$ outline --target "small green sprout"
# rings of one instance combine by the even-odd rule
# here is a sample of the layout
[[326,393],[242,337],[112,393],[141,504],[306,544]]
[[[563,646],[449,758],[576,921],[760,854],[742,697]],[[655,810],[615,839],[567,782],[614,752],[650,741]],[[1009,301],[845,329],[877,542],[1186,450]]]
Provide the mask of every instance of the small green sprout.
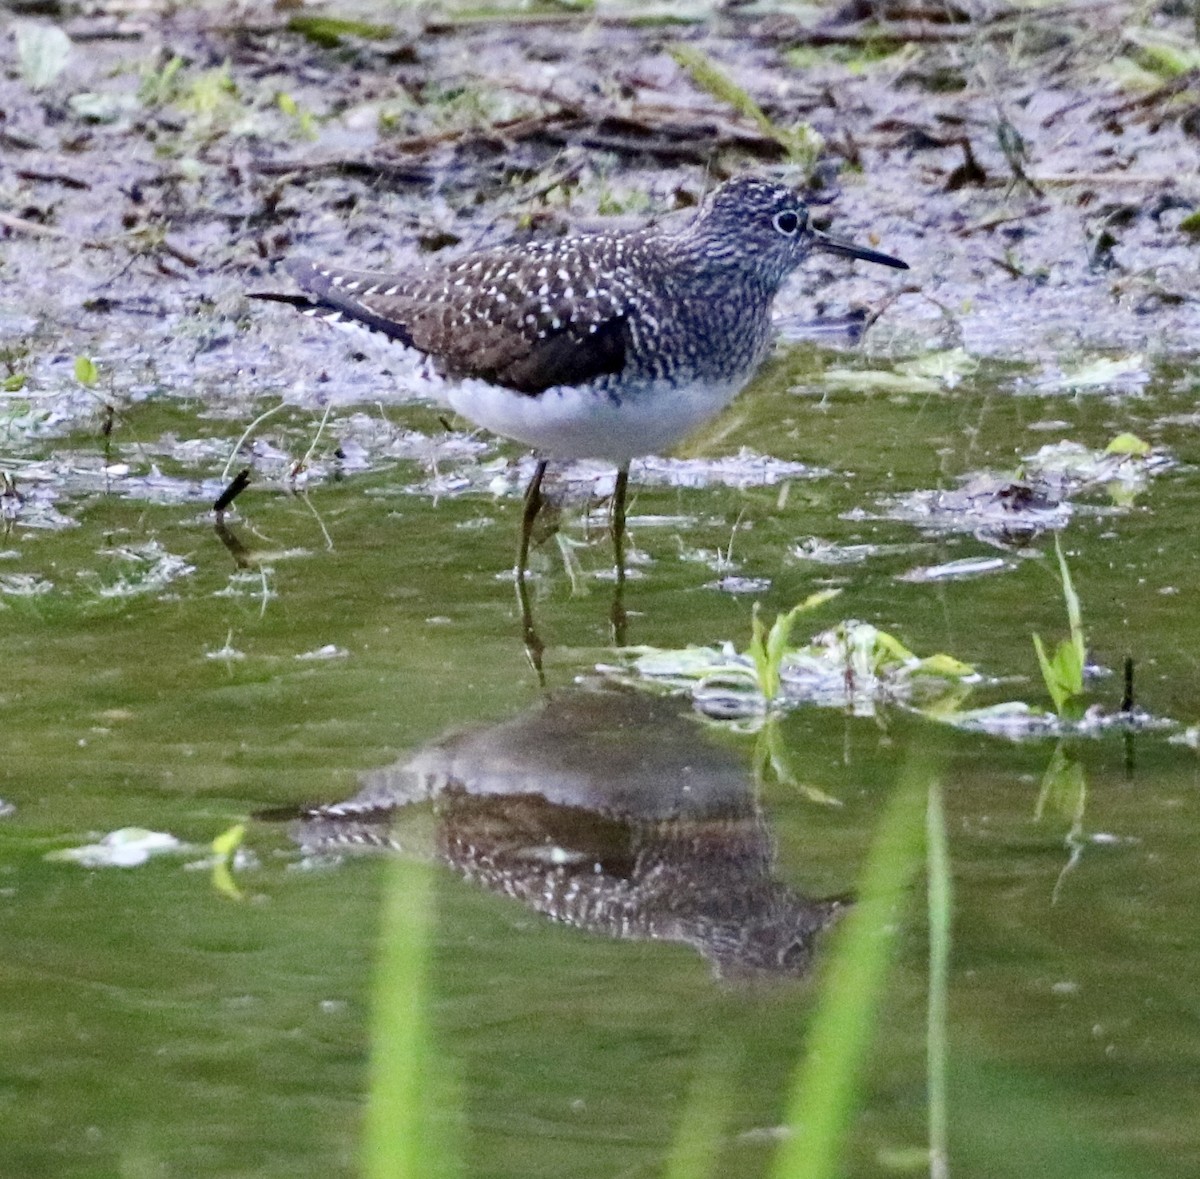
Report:
[[1061,642],[1052,657],[1048,656],[1041,637],[1033,634],[1033,642],[1045,684],[1060,717],[1076,713],[1078,700],[1084,692],[1083,675],[1086,653],[1080,604],[1060,542],[1056,539],[1056,551],[1071,636]]
[[778,615],[769,632],[762,622],[756,602],[752,618],[752,637],[748,652],[754,663],[759,689],[768,702],[773,701],[779,693],[781,664],[786,653],[795,621],[800,615],[818,607],[839,594],[841,590],[833,589],[816,592],[786,613]]
[[314,117],[311,112],[302,109],[293,97],[285,92],[280,92],[277,96],[276,103],[281,112],[290,119],[294,121],[296,131],[300,138],[313,141],[317,136]]
[[202,122],[208,125],[214,125],[227,119],[240,105],[237,87],[232,75],[228,59],[222,66],[204,71],[197,75],[180,98],[180,104]]
[[166,62],[161,69],[144,71],[138,90],[138,98],[146,106],[151,108],[165,105],[177,99],[180,92],[178,76],[185,63],[181,56],[175,55]]

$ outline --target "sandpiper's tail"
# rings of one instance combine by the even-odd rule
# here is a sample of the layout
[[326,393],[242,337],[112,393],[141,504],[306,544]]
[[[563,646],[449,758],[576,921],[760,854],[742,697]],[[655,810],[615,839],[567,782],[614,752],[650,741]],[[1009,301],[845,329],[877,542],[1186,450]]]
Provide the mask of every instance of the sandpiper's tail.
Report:
[[414,346],[414,341],[406,324],[372,309],[363,300],[398,281],[394,277],[383,274],[349,271],[320,265],[308,259],[292,259],[284,263],[282,269],[294,278],[303,290],[302,294],[270,292],[250,292],[247,297],[291,305],[306,316],[320,318],[332,324],[355,324],[380,333],[407,346]]

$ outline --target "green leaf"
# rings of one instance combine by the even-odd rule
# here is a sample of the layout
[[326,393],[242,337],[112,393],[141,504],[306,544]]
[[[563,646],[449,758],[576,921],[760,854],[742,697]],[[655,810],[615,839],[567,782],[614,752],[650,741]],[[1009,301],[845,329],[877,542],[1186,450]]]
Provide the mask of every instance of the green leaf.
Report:
[[1083,686],[1083,657],[1074,642],[1064,640],[1057,649],[1053,662],[1055,671],[1062,686],[1069,696],[1077,696],[1082,694]]
[[303,110],[292,96],[286,92],[281,92],[277,94],[276,103],[282,113],[289,118],[295,120],[297,130],[301,137],[311,139],[316,137],[315,122],[311,113]]
[[1056,671],[1051,661],[1047,656],[1043,642],[1039,635],[1034,634],[1032,638],[1044,682],[1055,706],[1056,711],[1061,714],[1065,705],[1068,694],[1064,692]]
[[1100,66],[1097,71],[1101,76],[1111,79],[1116,86],[1126,91],[1153,93],[1162,87],[1162,80],[1159,75],[1137,63],[1131,57],[1122,55],[1116,58],[1108,64]]
[[754,608],[752,619],[752,636],[748,652],[754,663],[760,689],[769,702],[776,697],[780,686],[782,660],[788,652],[792,632],[796,619],[802,614],[817,608],[840,594],[840,589],[816,591],[789,611],[778,616],[768,632],[760,619],[758,603]]
[[767,636],[766,643],[766,656],[773,671],[777,691],[780,678],[782,660],[788,646],[798,609],[794,609],[786,613],[778,615]]
[[758,685],[760,690],[768,701],[773,700],[778,691],[779,684],[778,667],[772,668],[767,649],[767,636],[766,629],[761,619],[759,605],[756,601],[752,613],[752,634],[748,652],[754,663]]
[[1123,432],[1112,439],[1105,448],[1106,454],[1126,455],[1144,457],[1151,452],[1151,445],[1130,432]]
[[1097,357],[1052,379],[1046,379],[1039,382],[1039,388],[1050,390],[1056,389],[1073,390],[1103,387],[1132,379],[1143,377],[1147,370],[1145,356],[1141,353],[1133,353],[1120,357]]
[[811,594],[794,608],[793,613],[809,612],[818,608],[843,593],[840,588],[832,588],[815,592]]
[[953,888],[950,854],[940,782],[930,777],[926,807],[927,906],[929,933],[929,980],[927,1014],[927,1089],[931,1175],[948,1175],[948,1081],[947,1074],[951,940]]
[[17,373],[9,376],[0,383],[0,389],[7,393],[17,392],[23,389],[27,382],[28,378],[27,374],[21,373]]
[[918,670],[926,674],[949,678],[962,678],[975,674],[974,666],[959,660],[945,653],[938,653],[920,660],[917,666]]
[[231,869],[234,856],[245,835],[245,824],[239,823],[229,828],[214,839],[212,843],[212,849],[214,857],[212,864],[212,883],[215,890],[220,894],[232,900],[241,900],[243,895],[234,880]]
[[1059,714],[1063,715],[1069,704],[1083,693],[1083,657],[1075,643],[1065,639],[1058,647],[1052,657],[1048,657],[1040,636],[1034,635],[1033,641],[1045,683]]
[[78,382],[86,387],[90,388],[96,385],[99,379],[99,373],[95,362],[88,357],[80,355],[76,357],[74,364],[74,373]]
[[877,630],[875,636],[874,665],[877,669],[889,662],[902,665],[907,664],[916,659],[915,654],[896,638],[888,632],[881,630]]
[[22,77],[28,87],[34,91],[44,90],[56,82],[66,68],[71,49],[71,41],[59,26],[54,25],[22,21],[15,25],[16,49]]
[[1083,630],[1081,606],[1060,541],[1056,536],[1055,546],[1070,632],[1069,638],[1061,642],[1052,657],[1048,656],[1045,646],[1038,635],[1033,635],[1033,642],[1045,684],[1058,713],[1061,717],[1075,699],[1083,695],[1083,672],[1086,661],[1086,646]]
[[214,839],[212,843],[212,850],[215,855],[226,859],[233,855],[243,841],[246,829],[244,824],[239,823],[229,828]]
[[232,76],[230,65],[227,60],[222,66],[204,71],[195,77],[180,102],[185,108],[199,116],[210,117],[222,111],[228,111],[237,105],[237,88]]

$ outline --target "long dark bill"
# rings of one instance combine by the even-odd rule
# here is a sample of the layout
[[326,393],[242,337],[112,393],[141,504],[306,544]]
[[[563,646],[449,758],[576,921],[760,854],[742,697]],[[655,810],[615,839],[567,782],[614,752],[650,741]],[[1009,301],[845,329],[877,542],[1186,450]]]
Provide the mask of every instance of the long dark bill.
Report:
[[875,263],[897,269],[906,270],[910,268],[907,263],[895,257],[859,246],[844,240],[813,230],[811,234],[812,248],[827,253]]

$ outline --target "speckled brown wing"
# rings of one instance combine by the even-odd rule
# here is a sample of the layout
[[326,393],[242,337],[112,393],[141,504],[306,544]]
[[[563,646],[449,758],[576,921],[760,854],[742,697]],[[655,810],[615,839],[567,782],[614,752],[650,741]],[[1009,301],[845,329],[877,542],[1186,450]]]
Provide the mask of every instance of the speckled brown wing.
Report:
[[285,267],[305,291],[312,312],[355,321],[429,355],[440,372],[452,379],[477,378],[527,394],[535,395],[553,386],[578,385],[624,370],[629,346],[629,316],[635,306],[621,272],[605,265],[603,243],[622,253],[625,245],[615,239],[590,239],[587,253],[575,249],[575,238],[471,254],[445,266],[431,266],[396,275],[345,271],[296,260]]

